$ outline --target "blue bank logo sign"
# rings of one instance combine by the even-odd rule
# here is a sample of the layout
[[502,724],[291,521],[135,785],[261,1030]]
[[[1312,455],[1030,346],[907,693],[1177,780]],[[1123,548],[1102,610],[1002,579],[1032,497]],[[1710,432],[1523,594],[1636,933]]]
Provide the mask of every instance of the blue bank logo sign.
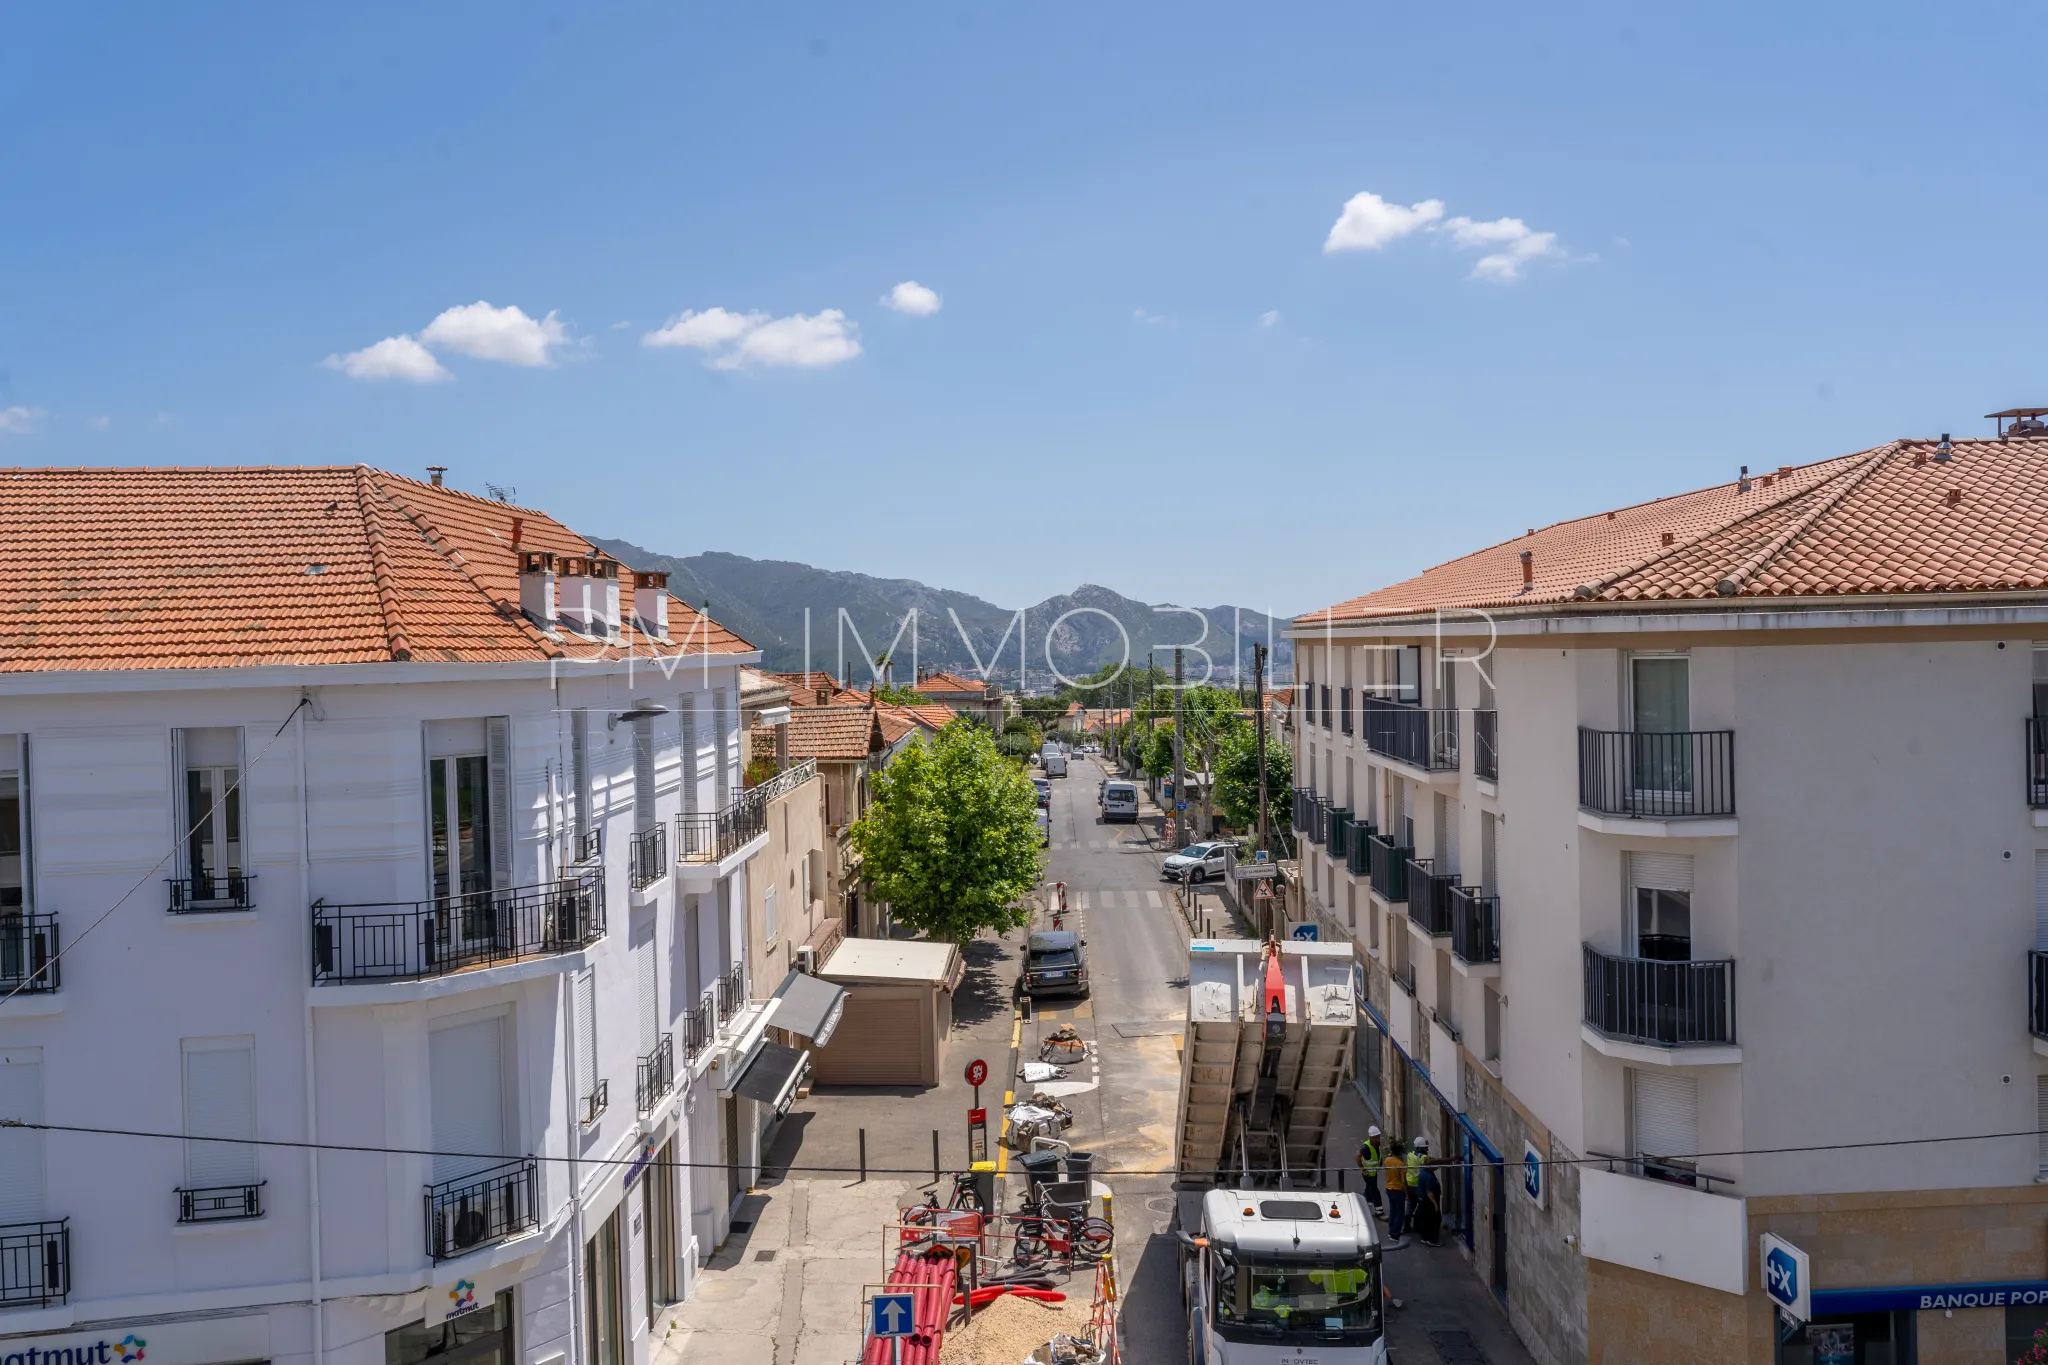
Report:
[[1760,1237],[1760,1257],[1765,1293],[1785,1315],[1799,1322],[1807,1321],[1811,1316],[1810,1266],[1807,1254],[1773,1234],[1765,1233]]
[[1547,1167],[1543,1153],[1531,1142],[1525,1139],[1521,1163],[1521,1182],[1524,1193],[1539,1208],[1545,1207]]

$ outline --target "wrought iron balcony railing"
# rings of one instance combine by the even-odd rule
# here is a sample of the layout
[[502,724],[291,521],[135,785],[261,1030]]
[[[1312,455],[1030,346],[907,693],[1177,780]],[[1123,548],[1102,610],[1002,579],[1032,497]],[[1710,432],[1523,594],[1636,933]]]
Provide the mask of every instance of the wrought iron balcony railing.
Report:
[[251,884],[255,879],[254,874],[197,875],[169,880],[169,913],[210,913],[240,911],[251,908]]
[[678,839],[677,850],[680,861],[716,862],[728,856],[765,831],[767,802],[761,794],[766,788],[753,788],[718,812],[685,813],[677,818]]
[[1734,960],[1678,961],[1608,955],[1588,945],[1583,948],[1584,990],[1584,1023],[1611,1039],[1665,1047],[1730,1044],[1736,1040]]
[[481,890],[416,902],[312,906],[315,985],[433,978],[473,968],[575,951],[601,938],[606,930],[603,868],[595,866],[541,885],[494,891]]
[[446,1260],[537,1227],[537,1163],[530,1159],[517,1159],[427,1187],[425,1202],[427,1250],[434,1261]]
[[1579,732],[1580,805],[1589,811],[1637,817],[1668,818],[1734,816],[1733,731],[1670,732],[1599,731],[1581,728]]
[[69,1239],[68,1218],[0,1226],[0,1306],[14,1307],[65,1303],[69,1290]]
[[639,891],[666,877],[668,870],[666,827],[658,824],[651,828],[632,834],[629,846],[629,882],[632,890]]
[[593,1124],[607,1111],[609,1097],[608,1078],[598,1080],[589,1093],[583,1097],[580,1121],[583,1126],[587,1127]]
[[664,1098],[674,1086],[674,1055],[672,1034],[663,1032],[651,1053],[638,1058],[636,1068],[636,1111],[645,1116]]
[[1454,956],[1465,963],[1474,965],[1498,963],[1500,959],[1499,897],[1482,893],[1478,887],[1460,886],[1452,888],[1450,894],[1452,951]]
[[709,1046],[715,1035],[716,1024],[715,1009],[708,992],[698,1006],[686,1011],[681,1021],[684,1037],[684,1054],[686,1062],[693,1060]]
[[182,1224],[251,1219],[263,1216],[262,1193],[265,1181],[247,1184],[215,1187],[181,1187],[176,1190],[179,1208],[177,1221]]
[[816,758],[806,758],[790,766],[748,790],[748,794],[755,797],[765,805],[789,794],[817,776]]
[[42,994],[56,991],[61,983],[61,964],[56,914],[24,914],[0,911],[0,995],[19,994]]
[[717,1018],[720,1025],[727,1023],[743,1008],[747,1001],[746,984],[746,968],[744,962],[736,962],[715,982],[717,1001]]

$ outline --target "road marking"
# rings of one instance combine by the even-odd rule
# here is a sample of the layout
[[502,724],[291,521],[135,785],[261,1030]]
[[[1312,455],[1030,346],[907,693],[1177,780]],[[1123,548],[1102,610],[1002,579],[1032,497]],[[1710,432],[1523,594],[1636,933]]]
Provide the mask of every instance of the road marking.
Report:
[[1153,908],[1162,908],[1164,903],[1160,892],[1156,889],[1152,889],[1145,892],[1146,904]]

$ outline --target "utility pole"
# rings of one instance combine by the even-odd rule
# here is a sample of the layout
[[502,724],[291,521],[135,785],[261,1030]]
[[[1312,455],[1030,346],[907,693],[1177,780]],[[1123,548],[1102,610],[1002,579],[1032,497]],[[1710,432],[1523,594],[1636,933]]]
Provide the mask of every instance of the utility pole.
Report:
[[1266,739],[1266,718],[1263,698],[1264,667],[1267,650],[1265,646],[1255,643],[1253,647],[1254,659],[1254,689],[1253,698],[1258,778],[1257,850],[1270,854],[1268,840],[1268,805]]
[[1156,703],[1156,672],[1153,653],[1148,652],[1148,669],[1147,673],[1148,697],[1147,738],[1153,733],[1155,721]]
[[1174,652],[1174,727],[1172,737],[1173,765],[1173,800],[1177,834],[1185,838],[1184,821],[1179,820],[1180,808],[1186,802],[1185,767],[1184,762],[1182,692],[1183,668],[1183,651],[1177,647]]

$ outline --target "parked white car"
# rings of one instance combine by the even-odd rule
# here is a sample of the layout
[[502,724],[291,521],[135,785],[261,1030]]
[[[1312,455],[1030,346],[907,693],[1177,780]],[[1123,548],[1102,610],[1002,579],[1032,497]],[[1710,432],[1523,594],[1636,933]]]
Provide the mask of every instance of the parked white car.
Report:
[[1227,871],[1227,854],[1230,846],[1226,841],[1191,844],[1167,857],[1162,864],[1163,879],[1202,882],[1210,876],[1221,876]]

